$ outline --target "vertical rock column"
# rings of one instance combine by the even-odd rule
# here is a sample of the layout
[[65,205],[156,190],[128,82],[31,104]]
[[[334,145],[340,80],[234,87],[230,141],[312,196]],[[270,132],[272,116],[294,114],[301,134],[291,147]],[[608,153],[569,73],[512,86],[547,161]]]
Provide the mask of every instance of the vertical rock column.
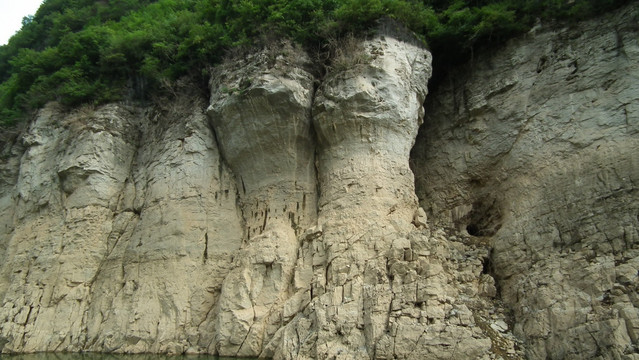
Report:
[[310,114],[314,77],[305,68],[310,62],[304,53],[287,44],[274,49],[262,51],[243,60],[219,67],[211,83],[211,102],[209,114],[225,159],[234,173],[238,184],[240,208],[245,222],[245,242],[235,258],[234,268],[224,282],[220,299],[216,343],[216,351],[223,356],[254,356],[260,354],[263,345],[275,332],[281,324],[281,304],[296,291],[291,285],[298,249],[297,234],[316,221],[316,181],[314,159],[314,140],[312,135]]
[[5,263],[0,266],[1,277],[10,280],[0,306],[0,352],[71,351],[81,350],[86,340],[84,329],[93,284],[100,271],[102,260],[108,255],[111,233],[118,226],[116,215],[123,189],[134,157],[138,131],[133,114],[125,108],[115,105],[109,105],[93,110],[87,108],[66,116],[52,103],[40,111],[23,138],[26,149],[21,161],[19,176],[15,189],[17,201],[14,230],[8,241]]
[[350,354],[356,358],[375,357],[375,344],[387,328],[393,282],[387,256],[396,243],[409,242],[406,236],[414,227],[411,222],[417,209],[413,175],[409,167],[409,154],[423,115],[422,105],[427,92],[427,82],[431,72],[431,54],[421,47],[401,40],[402,36],[381,35],[357,45],[347,44],[342,56],[334,61],[334,68],[318,91],[313,108],[314,125],[319,139],[319,175],[320,191],[318,225],[324,231],[319,241],[323,249],[315,253],[314,265],[323,263],[324,273],[315,272],[312,288],[317,334],[316,357],[321,358]]
[[223,163],[206,115],[209,99],[202,98],[188,86],[178,88],[179,96],[146,111],[138,118],[141,134],[131,172],[121,193],[119,209],[107,242],[108,254],[102,261],[91,290],[91,303],[86,316],[86,350],[96,352],[189,354],[207,352],[214,338],[215,310],[223,281],[230,269],[232,256],[239,250],[242,240],[242,226],[236,206],[237,190],[231,172]]

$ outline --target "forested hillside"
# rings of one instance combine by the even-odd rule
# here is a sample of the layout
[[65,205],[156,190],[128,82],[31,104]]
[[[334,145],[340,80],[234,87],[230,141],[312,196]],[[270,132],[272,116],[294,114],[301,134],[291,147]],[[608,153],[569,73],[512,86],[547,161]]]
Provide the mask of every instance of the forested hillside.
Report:
[[6,45],[0,47],[0,125],[7,125],[25,118],[33,110],[52,100],[71,106],[86,103],[101,103],[126,99],[142,100],[183,76],[206,80],[209,66],[219,61],[229,49],[266,43],[277,37],[288,37],[309,48],[310,52],[327,56],[331,40],[352,32],[363,33],[377,19],[386,16],[399,20],[418,35],[432,49],[436,66],[465,60],[476,46],[496,44],[513,35],[527,30],[539,19],[559,19],[574,21],[614,8],[630,0],[339,0],[45,0],[35,15],[23,18],[23,27]]

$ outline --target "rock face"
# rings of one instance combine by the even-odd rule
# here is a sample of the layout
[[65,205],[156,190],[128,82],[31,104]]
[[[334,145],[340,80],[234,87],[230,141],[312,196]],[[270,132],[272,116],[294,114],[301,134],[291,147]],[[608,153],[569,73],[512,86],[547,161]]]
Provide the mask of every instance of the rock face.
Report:
[[5,191],[12,204],[2,216],[14,229],[2,239],[4,248],[0,295],[2,299],[0,344],[4,352],[63,351],[170,352],[200,351],[212,342],[214,325],[211,309],[215,304],[232,257],[241,245],[241,221],[235,205],[236,188],[230,171],[220,160],[218,150],[200,103],[189,100],[183,105],[146,114],[122,106],[110,105],[97,109],[84,109],[72,114],[63,114],[53,106],[42,109],[22,139],[25,149],[13,191]]
[[[446,311],[463,305],[445,298],[457,295],[456,289],[445,287],[450,274],[437,266],[436,255],[446,266],[451,259],[445,250],[437,251],[438,236],[432,236],[424,226],[411,223],[418,212],[413,176],[408,163],[409,155],[422,115],[422,104],[427,92],[424,80],[430,77],[430,54],[421,48],[393,38],[376,37],[345,53],[346,58],[356,59],[369,55],[368,61],[330,72],[318,90],[313,107],[313,119],[318,138],[318,167],[320,190],[318,226],[322,231],[310,240],[313,273],[310,306],[293,322],[299,336],[313,339],[311,344],[302,342],[296,355],[276,353],[276,358],[393,358],[397,357],[434,358],[449,357],[449,353],[439,351],[442,342],[459,347],[458,356],[478,357],[490,349],[490,341],[469,318],[463,323],[444,325]],[[456,339],[472,340],[464,344]],[[309,350],[302,345],[311,345]]]
[[17,141],[3,144],[0,188],[0,352],[89,351],[132,353],[199,353],[284,359],[519,359],[638,358],[639,318],[637,292],[639,264],[638,127],[639,91],[636,3],[618,12],[565,29],[542,27],[496,52],[477,55],[471,64],[452,73],[427,97],[432,55],[392,22],[382,22],[374,37],[344,41],[329,64],[315,64],[303,50],[285,42],[230,60],[212,70],[210,98],[180,88],[176,98],[151,107],[111,105],[66,112],[52,104],[42,109]]
[[528,359],[637,358],[639,241],[639,136],[639,62],[639,47],[635,4],[618,12],[573,27],[532,32],[497,52],[477,57],[470,67],[443,80],[435,95],[427,99],[425,125],[413,153],[412,163],[416,173],[418,194],[432,222],[439,227],[448,227],[491,243],[490,272],[496,278],[499,297],[512,311],[510,322],[515,335],[524,341]]
[[271,338],[281,323],[284,302],[298,290],[292,283],[299,245],[297,236],[316,221],[317,196],[315,168],[315,143],[312,132],[310,108],[312,103],[314,76],[304,68],[310,66],[310,60],[303,52],[286,43],[270,51],[266,50],[250,56],[242,62],[232,62],[219,68],[211,83],[212,91],[211,103],[208,112],[227,162],[235,174],[238,183],[240,206],[244,222],[244,242],[233,263],[233,269],[224,282],[217,316],[218,330],[215,348],[221,356],[258,356],[266,339]]

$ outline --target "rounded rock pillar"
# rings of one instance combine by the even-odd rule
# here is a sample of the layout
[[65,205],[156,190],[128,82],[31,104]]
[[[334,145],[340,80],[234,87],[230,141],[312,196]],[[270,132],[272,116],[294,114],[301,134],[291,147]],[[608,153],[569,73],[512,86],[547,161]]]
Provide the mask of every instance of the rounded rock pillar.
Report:
[[355,45],[349,44],[317,92],[313,108],[314,126],[318,136],[318,172],[320,188],[318,223],[324,231],[320,241],[325,250],[321,255],[327,271],[313,283],[314,304],[317,333],[316,357],[323,358],[348,353],[357,358],[374,357],[377,343],[388,327],[389,310],[392,300],[392,276],[389,270],[388,254],[398,241],[407,242],[406,236],[414,227],[411,222],[417,209],[413,174],[409,167],[409,154],[423,116],[422,105],[427,92],[427,83],[431,73],[431,55],[427,50],[393,31],[392,25],[387,25],[378,36]]
[[316,221],[316,203],[315,146],[310,115],[313,92],[314,77],[307,69],[310,62],[306,54],[286,43],[279,47],[259,52],[244,59],[218,67],[211,83],[211,103],[208,113],[224,158],[236,176],[239,192],[239,202],[245,224],[245,242],[235,258],[234,268],[224,282],[219,307],[215,351],[224,356],[258,356],[263,346],[277,329],[283,303],[292,295],[291,283],[299,246],[297,236]]

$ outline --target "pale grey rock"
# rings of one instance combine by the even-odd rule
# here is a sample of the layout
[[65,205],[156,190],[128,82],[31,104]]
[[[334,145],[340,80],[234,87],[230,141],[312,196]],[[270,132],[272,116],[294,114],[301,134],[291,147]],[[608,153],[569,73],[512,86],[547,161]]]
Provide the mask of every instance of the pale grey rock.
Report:
[[639,70],[636,19],[637,5],[633,4],[616,12],[567,28],[554,28],[544,24],[534,33],[513,41],[499,51],[475,56],[469,67],[442,80],[434,96],[427,98],[425,125],[413,153],[412,163],[416,174],[417,192],[432,224],[457,229],[491,245],[490,272],[497,279],[498,298],[514,311],[514,333],[524,341],[528,359],[622,358],[636,352],[636,263],[639,239],[639,197],[637,191],[639,176],[637,124],[639,97]]
[[[128,110],[114,106],[108,106],[96,111],[79,111],[64,118],[53,105],[42,110],[23,138],[26,149],[22,158],[14,195],[16,204],[14,230],[8,241],[6,260],[1,270],[9,283],[5,291],[1,317],[5,318],[0,329],[0,335],[7,340],[3,351],[79,350],[84,339],[82,324],[90,299],[90,285],[100,269],[102,259],[106,256],[108,235],[111,230],[114,204],[113,198],[122,188],[135,149],[132,142],[136,132],[133,125],[127,121]],[[89,116],[92,122],[84,122]]]
[[[20,157],[24,151],[20,137],[15,134],[12,138],[2,139],[3,146],[0,147],[2,160],[0,163],[0,264],[5,264],[10,261],[7,250],[9,243],[9,239],[14,229],[14,218],[16,207],[13,190],[19,176],[20,162]],[[0,299],[2,299],[7,288],[10,282],[10,274],[0,271]]]
[[285,41],[277,46],[259,51],[243,59],[232,58],[214,70],[215,74],[211,81],[211,102],[208,113],[226,161],[234,172],[239,190],[239,204],[245,228],[242,247],[235,257],[232,272],[225,278],[218,310],[218,329],[214,350],[224,356],[258,356],[281,325],[283,317],[289,318],[299,310],[300,300],[309,292],[292,286],[299,246],[298,235],[316,223],[317,197],[315,166],[315,144],[310,115],[315,79],[309,70],[311,63],[307,54]]
[[427,216],[425,211],[423,208],[419,207],[416,211],[413,217],[413,224],[417,227],[427,227],[428,225],[427,220]]
[[181,353],[188,352],[198,353],[206,352],[213,341],[215,329],[214,311],[224,278],[230,269],[232,260],[241,243],[241,220],[236,207],[236,191],[234,179],[220,157],[214,137],[204,114],[205,102],[197,98],[184,98],[176,100],[168,109],[158,109],[147,114],[148,120],[141,123],[141,132],[146,135],[139,140],[134,167],[119,202],[122,211],[116,218],[116,225],[111,233],[110,254],[104,259],[101,273],[95,279],[95,295],[88,313],[87,342],[89,348],[96,351]]
[[431,234],[424,211],[419,211],[414,193],[413,176],[408,164],[409,156],[423,113],[421,105],[426,94],[426,84],[431,72],[429,52],[395,34],[384,36],[386,29],[376,38],[347,44],[336,63],[350,66],[334,66],[318,89],[313,106],[313,121],[318,140],[319,207],[317,221],[322,231],[310,230],[303,235],[296,275],[303,279],[311,276],[309,301],[286,326],[280,328],[261,356],[282,359],[336,358],[341,359],[390,358],[480,358],[489,354],[492,340],[475,324],[472,310],[460,298],[462,288],[469,293],[468,298],[478,299],[472,306],[479,309],[478,276],[482,268],[481,261],[464,264],[457,261],[475,252],[474,257],[484,251],[461,244],[450,247],[443,232]]
[[[238,57],[213,69],[210,100],[182,86],[173,100],[158,101],[154,107],[133,107],[115,104],[64,111],[53,103],[42,109],[16,142],[3,138],[0,171],[0,352],[50,351],[242,355],[281,359],[524,359],[636,359],[639,335],[639,268],[637,127],[637,3],[615,13],[568,28],[553,28],[541,23],[530,33],[491,54],[476,54],[472,63],[443,80],[422,106],[430,73],[430,54],[391,21],[381,23],[378,34],[365,40],[345,38],[321,79],[305,52],[286,43]],[[416,143],[415,135],[425,113],[425,123]]]
[[508,330],[508,326],[503,320],[499,320],[492,324],[491,323],[491,328],[492,328],[497,331],[501,332],[505,332]]
[[205,352],[213,337],[214,316],[211,311],[214,306],[233,254],[239,247],[241,236],[240,220],[235,206],[236,190],[230,173],[220,161],[215,141],[203,112],[203,103],[195,98],[174,102],[171,109],[155,109],[145,114],[139,109],[108,105],[96,109],[83,108],[69,114],[51,105],[41,110],[23,137],[25,150],[20,162],[19,175],[10,188],[3,188],[3,194],[10,194],[14,204],[12,221],[1,271],[2,300],[0,334],[3,352],[66,351],[164,352],[168,353]]

